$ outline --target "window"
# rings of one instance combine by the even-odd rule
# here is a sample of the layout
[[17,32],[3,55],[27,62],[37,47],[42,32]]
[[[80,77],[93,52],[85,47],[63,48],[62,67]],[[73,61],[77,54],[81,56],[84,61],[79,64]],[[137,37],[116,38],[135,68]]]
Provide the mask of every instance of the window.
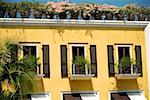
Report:
[[99,97],[98,93],[94,92],[88,92],[90,93],[86,92],[80,92],[82,93],[76,92],[72,92],[68,93],[63,93],[63,99],[61,100],[99,100],[99,98],[98,95]]
[[[118,51],[118,57],[117,57],[119,65],[119,74],[131,74],[131,69],[132,69],[131,65],[126,68],[123,68],[120,64],[121,59],[127,57],[132,58],[131,55],[131,51],[130,50],[131,46],[118,46],[117,50],[118,48],[117,53]],[[127,63],[128,63],[128,62],[127,61]]]
[[27,56],[32,55],[36,57],[37,57],[36,51],[37,53],[36,46],[23,46],[23,56]]
[[[81,56],[85,58],[85,46],[72,46],[72,58],[71,59],[73,60],[77,57]],[[82,66],[75,66],[73,62],[72,63],[72,73],[75,74],[85,74],[85,70],[86,70],[84,65],[84,67]]]
[[133,91],[128,92],[122,91],[117,92],[113,91],[115,92],[110,93],[110,100],[146,100],[145,96],[144,96],[143,92],[137,92],[139,91],[135,92],[131,92]]
[[[69,44],[68,48],[67,49],[67,45],[60,45],[61,61],[61,72],[62,78],[67,77],[68,77],[68,71],[69,69],[70,78],[72,79],[81,78],[79,79],[89,78],[89,79],[94,76],[96,77],[97,75],[97,64],[96,45],[90,45],[90,47],[91,48],[87,49],[88,45],[86,44],[71,44],[73,43]],[[75,63],[74,58],[77,62],[76,58],[81,59],[80,58],[85,61],[87,61],[87,63],[83,63],[80,65]],[[89,57],[91,58],[87,58],[87,55],[91,56]],[[68,53],[70,54],[68,60]],[[68,67],[68,62],[70,62],[70,63]],[[87,52],[88,49],[88,54]],[[82,60],[80,60],[78,60],[80,61]]]
[[51,100],[51,93],[41,93],[37,94],[27,94],[24,98],[24,100]]
[[[22,54],[23,56],[27,56],[31,55],[37,58],[38,56],[38,50],[36,45],[30,44],[25,44],[27,45],[23,44],[25,45],[21,45],[22,49]],[[37,74],[40,74],[40,66],[35,66],[37,67],[33,67],[33,69],[36,73],[37,71]]]
[[[142,56],[141,49],[142,49],[140,45],[135,45],[135,47],[132,45],[107,45],[108,61],[108,67],[109,77],[115,76],[114,75],[116,72],[120,77],[124,77],[126,74],[126,78],[128,75],[130,79],[132,75],[133,77],[131,78],[135,78],[139,76],[142,76]],[[123,66],[123,61],[126,63],[126,66]],[[118,66],[116,70],[115,70],[114,66]],[[135,55],[134,57],[132,53],[135,53]],[[114,52],[116,56],[114,58]],[[115,50],[114,48],[115,46]],[[124,60],[122,60],[123,58]],[[115,58],[117,59],[114,59]],[[121,76],[122,75],[124,76]]]

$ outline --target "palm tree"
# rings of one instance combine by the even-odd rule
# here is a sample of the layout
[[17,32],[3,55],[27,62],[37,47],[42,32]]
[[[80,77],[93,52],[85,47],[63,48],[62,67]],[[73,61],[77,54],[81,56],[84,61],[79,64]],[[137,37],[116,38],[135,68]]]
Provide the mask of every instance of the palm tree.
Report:
[[5,98],[6,100],[15,99],[23,99],[24,95],[27,93],[35,92],[37,90],[36,88],[35,79],[34,81],[36,74],[36,69],[35,71],[37,64],[37,58],[31,55],[30,56],[26,56],[20,59],[16,59],[18,58],[18,53],[17,53],[19,45],[18,47],[17,45],[9,42],[8,42],[3,45],[0,45],[0,83],[0,100]]

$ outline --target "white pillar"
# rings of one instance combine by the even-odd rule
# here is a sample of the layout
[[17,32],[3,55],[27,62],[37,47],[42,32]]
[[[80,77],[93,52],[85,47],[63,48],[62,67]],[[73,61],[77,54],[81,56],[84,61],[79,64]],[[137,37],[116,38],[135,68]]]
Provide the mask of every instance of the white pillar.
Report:
[[146,55],[147,69],[147,73],[148,77],[147,75],[148,79],[148,94],[150,97],[150,22],[146,27],[144,31],[145,31],[145,35],[146,49]]

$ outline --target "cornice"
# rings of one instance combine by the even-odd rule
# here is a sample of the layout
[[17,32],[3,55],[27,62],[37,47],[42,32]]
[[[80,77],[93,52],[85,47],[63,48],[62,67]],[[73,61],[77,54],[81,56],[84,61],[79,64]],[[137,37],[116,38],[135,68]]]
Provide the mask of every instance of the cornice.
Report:
[[57,19],[38,19],[16,18],[0,18],[0,26],[48,26],[65,27],[118,27],[135,28],[145,28],[148,24],[149,22],[150,24],[150,21],[126,21],[110,20],[77,20],[63,19],[65,20]]

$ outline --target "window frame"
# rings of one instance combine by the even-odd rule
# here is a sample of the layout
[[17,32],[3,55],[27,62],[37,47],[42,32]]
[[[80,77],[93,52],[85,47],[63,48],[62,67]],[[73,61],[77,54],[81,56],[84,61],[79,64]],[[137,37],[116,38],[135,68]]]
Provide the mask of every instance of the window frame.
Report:
[[[36,58],[40,57],[39,56],[39,50],[38,52],[39,47],[39,44],[31,44],[33,43],[29,44],[30,43],[24,44],[20,43],[19,45],[21,49],[20,54],[21,54],[21,58],[23,58],[24,54],[23,56],[23,47],[26,46],[32,46],[30,47],[35,46],[36,48]],[[40,67],[39,69],[37,65],[37,75],[39,75],[40,69]]]
[[[129,47],[129,50],[130,58],[133,59],[132,50],[132,45],[116,45],[115,47],[116,51],[115,49],[116,53],[116,61],[114,61],[118,63],[119,61],[119,53],[118,48],[121,47]],[[129,74],[133,74],[133,66],[131,64],[131,73]],[[118,68],[117,70],[119,70]]]
[[[84,47],[84,58],[88,57],[87,56],[87,50],[86,52],[87,48],[87,45],[85,44],[71,44],[69,45],[70,51],[70,55],[69,59],[70,63],[70,73],[72,76],[72,65],[73,57],[72,52],[73,48],[71,47]],[[85,72],[87,69],[85,64],[85,66]],[[77,73],[76,75],[78,75]]]

